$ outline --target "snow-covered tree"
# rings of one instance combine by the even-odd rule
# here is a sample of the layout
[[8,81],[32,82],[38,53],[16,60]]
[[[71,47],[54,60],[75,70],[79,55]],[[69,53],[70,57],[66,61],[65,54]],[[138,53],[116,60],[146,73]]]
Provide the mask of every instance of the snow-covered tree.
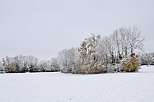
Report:
[[129,49],[129,44],[128,40],[129,42],[129,37],[127,36],[129,36],[127,32],[128,31],[127,28],[122,27],[118,29],[118,35],[120,39],[120,44],[121,54],[120,58],[121,57],[120,59],[129,57],[130,56]]
[[142,52],[143,48],[143,44],[144,38],[141,37],[141,35],[140,31],[137,31],[139,30],[135,27],[131,28],[130,27],[127,31],[128,37],[128,41],[131,54],[131,56],[134,52],[135,54],[135,50],[141,50]]
[[154,53],[144,53],[146,54],[142,54],[140,60],[141,60],[141,64],[144,65],[154,65]]
[[[108,37],[103,37],[105,38],[100,38],[99,43],[98,41],[97,49],[96,49],[99,54],[99,60],[101,64],[101,66],[105,65],[107,68],[107,66],[109,62],[109,57],[108,44]],[[105,72],[107,69],[104,69]]]
[[0,59],[0,73],[4,71],[5,71],[3,64],[3,63]]
[[27,56],[26,58],[26,62],[27,70],[31,72],[33,72],[37,71],[37,64],[39,60],[37,57],[31,56]]
[[88,74],[97,73],[101,73],[102,71],[99,60],[99,55],[96,49],[97,49],[99,38],[100,40],[100,36],[98,35],[96,35],[92,34],[91,37],[84,39],[86,40],[82,42],[80,48],[78,49],[79,55],[79,59],[76,69],[76,73]]
[[56,71],[60,71],[60,68],[57,58],[54,58],[50,59],[51,64],[50,62],[51,70],[51,71],[55,71],[54,72]]
[[98,45],[97,50],[99,54],[99,60],[101,64],[102,70],[102,72],[110,72],[119,71],[120,67],[119,69],[120,66],[118,61],[119,57],[118,55],[117,57],[118,52],[117,54],[117,49],[116,45],[113,34],[112,36],[106,37],[101,38],[99,41]]
[[7,56],[4,60],[3,58],[4,65],[5,67],[5,71],[8,72],[18,72],[18,68],[16,62],[14,58],[10,57]]
[[75,65],[76,67],[77,53],[77,49],[75,48],[70,48],[72,49],[67,49],[69,50],[65,49],[63,50],[58,53],[58,62],[60,66],[61,72],[68,73],[74,73]]
[[53,72],[60,71],[60,67],[58,63],[57,58],[52,58],[52,59],[45,61],[39,61],[37,65],[37,70],[41,72]]
[[8,55],[5,59],[4,57],[3,61],[6,73],[7,72],[23,72],[28,71],[32,72],[37,70],[37,68],[36,67],[39,60],[37,57],[31,56],[24,56],[20,55],[18,56],[12,57],[8,57]]
[[38,72],[42,72],[49,71],[50,67],[49,69],[50,65],[49,61],[39,61],[37,65],[37,70]]

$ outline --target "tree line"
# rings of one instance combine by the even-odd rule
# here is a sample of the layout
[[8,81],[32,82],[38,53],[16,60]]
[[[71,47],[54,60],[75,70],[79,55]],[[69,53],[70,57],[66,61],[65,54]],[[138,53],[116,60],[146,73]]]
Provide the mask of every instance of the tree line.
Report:
[[140,63],[139,52],[143,51],[143,43],[144,39],[141,35],[140,31],[135,27],[122,27],[118,29],[117,29],[109,36],[102,37],[99,35],[91,34],[91,36],[87,38],[82,42],[81,41],[80,47],[76,48],[64,49],[58,53],[57,57],[47,61],[39,61],[39,59],[33,56],[22,56],[22,55],[14,57],[9,57],[3,58],[3,59],[0,63],[0,67],[4,69],[5,69],[6,72],[31,72],[60,71],[66,73],[87,74],[99,73],[114,72],[122,72],[124,71],[129,72],[133,72],[137,71],[140,65]]
[[37,57],[31,56],[24,56],[21,55],[13,57],[8,57],[8,56],[2,59],[2,61],[0,61],[0,67],[1,71],[3,70],[7,73],[17,73],[32,72],[51,72],[60,71],[60,68],[56,58],[53,58],[49,60],[45,61],[40,61]]

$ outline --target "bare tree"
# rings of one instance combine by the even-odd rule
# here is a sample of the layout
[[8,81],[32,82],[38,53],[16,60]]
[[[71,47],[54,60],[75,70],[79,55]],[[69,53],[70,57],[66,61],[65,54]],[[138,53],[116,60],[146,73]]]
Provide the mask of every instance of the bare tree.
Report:
[[143,44],[144,38],[142,38],[140,34],[141,34],[139,30],[138,32],[138,29],[135,27],[131,28],[129,28],[127,32],[128,36],[129,41],[128,39],[129,45],[129,47],[130,49],[131,54],[132,56],[135,50],[139,50],[143,51]]
[[118,30],[115,30],[112,35],[112,39],[114,43],[112,44],[115,44],[115,48],[117,55],[115,55],[119,58],[116,60],[121,60],[122,58],[122,53],[121,46],[122,48],[121,38],[120,34]]
[[127,28],[122,27],[122,28],[119,29],[120,42],[121,50],[122,51],[121,54],[123,58],[127,58],[129,53],[128,54],[129,45],[129,41],[128,43],[129,39],[127,32]]

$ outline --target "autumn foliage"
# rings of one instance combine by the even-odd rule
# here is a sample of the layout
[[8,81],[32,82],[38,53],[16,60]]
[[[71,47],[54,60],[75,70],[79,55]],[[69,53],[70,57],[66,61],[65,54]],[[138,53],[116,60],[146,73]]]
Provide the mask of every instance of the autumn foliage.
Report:
[[132,59],[125,61],[123,61],[122,64],[122,71],[129,72],[137,72],[140,66],[140,64],[138,60],[139,56],[137,55],[134,56],[130,58]]

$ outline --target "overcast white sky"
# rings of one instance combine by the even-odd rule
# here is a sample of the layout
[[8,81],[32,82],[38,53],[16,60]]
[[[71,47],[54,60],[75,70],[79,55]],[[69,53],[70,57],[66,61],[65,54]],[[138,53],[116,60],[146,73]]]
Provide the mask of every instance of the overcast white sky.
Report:
[[145,52],[154,52],[154,46],[153,48],[154,38],[154,0],[0,0],[0,58],[7,56],[13,56],[21,54],[26,55],[33,55],[38,57],[41,59],[48,59],[56,56],[59,51],[65,48],[69,48],[79,46],[80,42],[84,40],[84,38],[90,36],[90,33],[96,33],[102,36],[110,35],[115,29],[124,26],[128,27],[131,26],[136,26],[142,33],[142,35],[146,37],[145,44]]

